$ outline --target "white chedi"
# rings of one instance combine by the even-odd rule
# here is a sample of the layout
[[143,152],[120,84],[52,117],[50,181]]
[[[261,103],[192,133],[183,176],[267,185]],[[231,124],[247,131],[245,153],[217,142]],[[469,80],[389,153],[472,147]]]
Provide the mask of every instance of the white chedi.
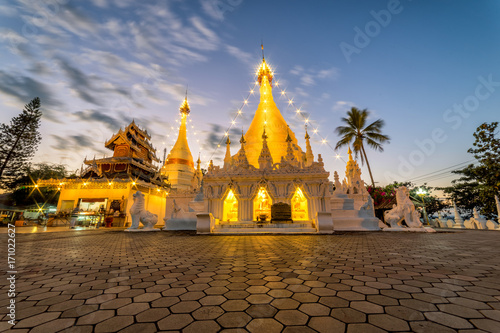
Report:
[[[138,190],[133,196],[134,203],[129,211],[132,219],[132,223],[130,228],[129,228],[124,231],[137,231],[141,230],[144,231],[157,230],[153,228],[158,223],[158,215],[152,213],[146,210],[145,209],[145,205],[144,194]],[[141,229],[139,229],[139,224],[142,223],[144,227]]]

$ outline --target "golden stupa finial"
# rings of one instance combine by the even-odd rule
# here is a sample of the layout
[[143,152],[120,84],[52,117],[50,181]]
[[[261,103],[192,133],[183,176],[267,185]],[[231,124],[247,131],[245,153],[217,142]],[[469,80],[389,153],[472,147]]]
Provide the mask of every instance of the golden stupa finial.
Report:
[[258,78],[259,86],[260,84],[261,86],[263,77],[266,76],[268,79],[270,85],[272,86],[273,72],[269,65],[266,63],[264,55],[264,50],[263,43],[261,44],[262,52],[262,62],[260,66],[257,75],[258,73]]
[[289,126],[287,126],[287,133],[286,142],[292,142],[292,140],[290,136]]
[[349,146],[348,149],[349,161],[352,161],[353,160],[352,156],[352,152]]
[[310,137],[307,131],[307,124],[305,124],[305,138],[306,140],[310,139]]
[[267,139],[268,137],[266,133],[265,126],[264,124],[263,130],[262,139]]
[[227,137],[225,144],[226,142],[226,145],[230,145],[231,143],[229,136],[228,134]]
[[184,100],[180,107],[180,110],[181,114],[186,114],[187,116],[190,112],[190,108],[187,99],[187,94],[188,90],[186,86],[185,100],[184,98]]
[[243,128],[242,130],[242,134],[240,139],[240,143],[242,144],[246,143],[246,141],[244,137]]

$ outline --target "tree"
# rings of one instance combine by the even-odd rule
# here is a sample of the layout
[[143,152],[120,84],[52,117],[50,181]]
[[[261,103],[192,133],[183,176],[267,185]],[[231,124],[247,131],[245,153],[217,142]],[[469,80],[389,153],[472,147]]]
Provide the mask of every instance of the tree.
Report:
[[55,187],[34,187],[39,179],[60,179],[65,178],[68,173],[65,166],[61,164],[55,164],[39,163],[27,168],[22,176],[15,180],[12,185],[15,186],[15,190],[10,194],[8,204],[14,206],[27,206],[37,204],[41,206],[46,204],[55,205],[57,204],[60,191]]
[[473,134],[475,141],[472,148],[468,149],[468,153],[473,154],[477,162],[468,166],[464,169],[453,171],[453,173],[461,175],[459,179],[452,181],[452,186],[442,189],[455,200],[457,205],[460,210],[470,217],[474,208],[479,209],[482,214],[489,218],[494,218],[497,214],[494,199],[494,195],[498,195],[500,188],[500,139],[497,132],[498,122],[491,123],[484,123],[479,126]]
[[382,134],[381,130],[384,125],[384,121],[380,119],[366,126],[367,120],[369,113],[366,109],[362,110],[352,107],[347,113],[347,117],[341,119],[347,126],[338,126],[335,131],[342,138],[337,143],[335,149],[348,145],[352,142],[354,152],[356,157],[360,154],[362,163],[366,162],[371,180],[372,186],[375,187],[375,184],[365,150],[364,143],[366,143],[369,147],[382,152],[383,150],[382,144],[387,142],[388,144],[390,139],[387,135]]
[[38,130],[40,125],[42,113],[40,110],[40,100],[37,96],[30,103],[26,105],[21,113],[16,117],[12,118],[10,124],[0,124],[0,187],[10,189],[14,188],[15,180],[20,177],[29,165],[30,161],[37,149],[41,139],[41,135]]

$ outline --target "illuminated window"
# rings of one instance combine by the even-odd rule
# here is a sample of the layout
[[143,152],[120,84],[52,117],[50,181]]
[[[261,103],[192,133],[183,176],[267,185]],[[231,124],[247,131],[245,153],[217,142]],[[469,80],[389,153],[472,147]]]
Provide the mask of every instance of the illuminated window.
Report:
[[254,200],[254,220],[270,220],[271,214],[271,209],[272,201],[269,195],[264,187],[260,187],[258,192]]
[[292,208],[292,220],[296,221],[301,220],[308,220],[308,206],[307,199],[304,195],[302,191],[298,186],[292,198],[291,202]]
[[229,191],[224,201],[223,208],[223,221],[237,221],[238,219],[238,202],[232,190],[229,190]]

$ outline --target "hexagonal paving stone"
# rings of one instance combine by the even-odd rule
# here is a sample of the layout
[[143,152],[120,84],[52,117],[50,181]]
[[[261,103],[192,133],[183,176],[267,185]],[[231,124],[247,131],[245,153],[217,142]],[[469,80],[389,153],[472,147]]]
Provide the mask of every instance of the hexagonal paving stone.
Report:
[[148,303],[133,303],[122,307],[117,310],[117,314],[120,316],[131,315],[133,316],[150,308]]
[[106,320],[99,323],[95,326],[95,331],[96,333],[105,332],[115,332],[130,325],[134,323],[134,321],[133,316],[117,316],[119,317],[114,317]]
[[[474,328],[467,320],[447,313],[439,312],[425,312],[424,314],[427,319],[438,323],[442,325],[456,329],[463,329]],[[500,324],[499,327],[500,329]]]
[[251,319],[251,317],[247,314],[243,312],[229,312],[224,314],[217,319],[217,321],[222,327],[227,328],[234,328],[245,327]]
[[244,311],[251,305],[245,300],[229,300],[225,302],[220,306],[226,311]]
[[252,304],[269,304],[273,299],[273,298],[265,294],[253,294],[255,295],[251,295],[246,298],[247,301]]
[[314,303],[305,303],[307,304],[302,304],[299,308],[299,310],[305,313],[310,316],[325,316],[329,315],[331,309],[323,305]]
[[359,311],[369,314],[384,313],[384,308],[381,306],[370,302],[364,301],[353,301],[350,303],[350,307]]
[[137,322],[155,322],[169,315],[170,315],[170,311],[166,308],[151,308],[141,312],[135,316]]
[[252,333],[264,333],[262,332],[271,333],[277,333],[281,332],[284,326],[280,323],[274,319],[270,318],[257,318],[259,319],[254,319],[247,325],[246,329]]
[[289,325],[302,325],[306,324],[308,320],[308,316],[301,312],[297,310],[281,310],[275,315],[275,319],[279,321],[286,326]]
[[199,308],[193,312],[191,314],[195,320],[206,320],[215,319],[219,317],[226,312],[221,307],[217,306],[204,306],[200,308]]
[[388,331],[407,331],[410,329],[408,323],[405,321],[387,314],[374,314],[368,316],[368,321],[369,323]]
[[287,298],[284,298],[280,299],[276,299],[271,302],[271,305],[276,308],[281,310],[290,309],[297,309],[300,304],[298,301],[291,299]]
[[161,331],[162,330],[179,330],[185,327],[191,323],[192,321],[193,323],[193,318],[188,314],[172,314],[159,321],[157,324]]
[[189,313],[201,307],[200,303],[195,301],[185,301],[176,304],[170,307],[170,311],[173,313]]
[[331,310],[331,316],[345,323],[358,323],[365,322],[366,320],[366,315],[363,313],[353,309],[349,308],[336,308]]
[[263,318],[272,317],[276,314],[278,310],[274,307],[270,305],[266,304],[260,304],[256,305],[251,305],[246,311],[248,314],[254,318]]
[[345,330],[345,324],[342,322],[338,320],[331,317],[314,317],[310,319],[309,324],[310,327],[321,333],[342,332],[346,331]]

